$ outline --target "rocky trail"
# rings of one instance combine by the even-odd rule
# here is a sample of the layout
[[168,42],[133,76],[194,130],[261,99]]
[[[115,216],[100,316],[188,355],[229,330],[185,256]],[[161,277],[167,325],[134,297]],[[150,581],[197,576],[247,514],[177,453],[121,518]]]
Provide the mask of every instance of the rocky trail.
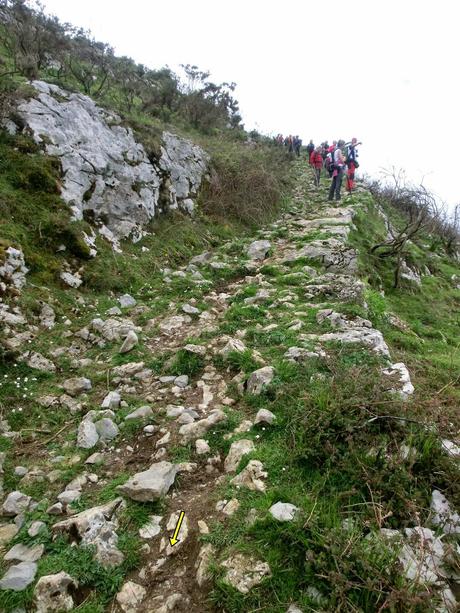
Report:
[[[123,529],[140,536],[140,563],[125,576],[123,586],[106,610],[155,613],[217,610],[208,598],[214,571],[207,566],[219,564],[222,580],[244,595],[272,574],[267,561],[242,553],[222,554],[208,537],[238,511],[240,493],[248,489],[263,496],[273,477],[258,457],[258,448],[267,432],[282,417],[262,407],[253,411],[241,398],[261,396],[278,379],[277,366],[271,361],[272,349],[257,347],[245,326],[245,312],[257,314],[255,330],[261,334],[284,334],[288,340],[282,357],[288,365],[327,357],[331,342],[342,346],[360,344],[379,360],[381,377],[392,394],[405,400],[415,392],[406,365],[393,362],[385,339],[369,320],[351,313],[344,305],[364,305],[364,283],[357,277],[357,251],[348,241],[357,209],[365,204],[356,196],[334,203],[325,203],[325,188],[315,191],[310,171],[297,164],[298,178],[290,210],[245,246],[246,252],[232,255],[228,245],[194,258],[180,270],[164,270],[165,286],[176,278],[193,279],[204,288],[200,300],[177,297],[166,315],[145,321],[143,305],[126,296],[102,317],[80,326],[77,315],[57,347],[31,352],[26,358],[30,366],[50,372],[49,392],[36,399],[44,411],[67,411],[67,419],[42,440],[15,436],[4,419],[2,429],[19,444],[8,455],[9,464],[29,463],[26,469],[16,465],[17,490],[4,492],[3,515],[11,520],[0,525],[0,540],[11,566],[5,568],[0,588],[19,591],[32,586],[40,559],[46,559],[48,548],[57,535],[64,535],[70,546],[92,545],[95,557],[103,567],[115,568],[125,561],[119,542]],[[37,611],[81,609],[92,591],[77,584],[66,567],[42,577],[34,589]],[[440,585],[449,612],[455,599],[444,577],[406,543],[404,551],[412,573],[414,565]],[[460,532],[460,520],[440,491],[432,499],[440,522],[449,523],[453,532]],[[300,511],[290,500],[277,500],[268,511],[278,521],[292,521]],[[45,484],[44,498],[50,500],[45,509],[21,489],[35,482]],[[54,362],[65,356],[71,360],[74,376],[63,381]],[[211,269],[216,290],[207,291],[202,272]],[[148,363],[160,356],[162,368],[172,374],[157,374]],[[169,544],[182,511],[184,515],[175,545]],[[18,533],[29,534],[25,544],[9,546]],[[54,326],[52,308],[41,310],[42,321],[50,320]],[[113,350],[123,357],[116,366],[107,364]],[[131,359],[141,342],[145,350],[140,359]],[[439,567],[444,554],[435,538]],[[458,447],[448,442],[451,456],[458,455]],[[253,366],[249,374],[242,366],[245,360]],[[257,509],[246,520],[256,522]],[[36,538],[49,531],[51,540]],[[45,520],[32,519],[39,510]],[[367,195],[363,187],[358,186],[358,194]],[[301,611],[292,604],[288,611]]]

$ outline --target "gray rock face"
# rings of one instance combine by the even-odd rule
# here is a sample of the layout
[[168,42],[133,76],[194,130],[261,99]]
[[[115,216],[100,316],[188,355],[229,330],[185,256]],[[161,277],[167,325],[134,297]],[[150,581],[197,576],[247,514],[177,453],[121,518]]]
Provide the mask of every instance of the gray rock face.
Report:
[[34,581],[35,575],[37,571],[37,564],[33,562],[22,562],[18,564],[11,566],[0,581],[0,590],[6,590],[21,591],[23,590]]
[[159,163],[160,168],[170,176],[169,194],[170,208],[180,207],[190,213],[193,209],[193,199],[199,191],[203,178],[206,174],[209,161],[209,157],[202,149],[191,142],[178,137],[166,131],[163,135],[164,145],[161,150],[161,157]]
[[135,141],[131,130],[121,126],[121,121],[118,116],[99,107],[88,97],[81,94],[67,92],[56,86],[35,80],[32,84],[38,93],[37,97],[22,101],[18,106],[18,112],[38,143],[44,144],[47,153],[60,159],[64,175],[63,180],[62,197],[72,208],[75,219],[82,219],[84,210],[93,211],[97,217],[107,219],[107,227],[102,226],[101,233],[116,244],[117,239],[130,236],[135,240],[142,236],[142,226],[152,219],[159,209],[160,192],[165,195],[164,204],[168,207],[175,208],[179,206],[188,211],[193,210],[193,199],[198,191],[210,160],[201,148],[172,134],[164,133],[158,168],[149,159],[142,145]]
[[73,599],[69,591],[70,588],[76,589],[78,586],[78,582],[65,572],[61,572],[53,575],[49,575],[41,577],[36,584],[34,594],[36,606],[36,613],[46,613],[50,611],[56,611],[60,612],[72,610],[74,605]]
[[125,483],[117,488],[120,493],[136,501],[143,502],[154,501],[167,494],[175,479],[177,472],[177,466],[169,462],[164,461],[151,465],[148,470],[136,474]]

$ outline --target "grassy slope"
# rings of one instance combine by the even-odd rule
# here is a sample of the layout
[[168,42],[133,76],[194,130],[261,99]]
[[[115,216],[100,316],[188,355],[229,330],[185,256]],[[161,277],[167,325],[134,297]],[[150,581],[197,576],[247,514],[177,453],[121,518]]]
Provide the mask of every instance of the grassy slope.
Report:
[[[226,314],[233,328],[247,328],[250,347],[255,348],[275,366],[278,378],[262,397],[244,397],[247,414],[252,417],[258,408],[267,408],[277,415],[278,425],[256,433],[257,451],[251,456],[262,461],[270,477],[266,496],[225,486],[220,498],[237,496],[242,506],[224,527],[216,526],[208,540],[228,552],[237,549],[269,562],[274,576],[245,597],[220,580],[220,570],[216,566],[214,600],[219,609],[237,612],[260,610],[281,613],[293,601],[303,610],[374,611],[384,605],[394,611],[428,611],[437,603],[431,593],[406,584],[391,553],[380,542],[364,540],[365,535],[382,527],[395,528],[423,524],[428,519],[431,490],[439,487],[457,509],[460,502],[458,470],[442,451],[437,427],[432,433],[421,424],[383,419],[368,425],[368,418],[379,415],[393,415],[437,425],[442,436],[458,435],[458,388],[454,388],[459,367],[458,340],[455,311],[460,296],[448,277],[459,267],[441,254],[433,256],[438,265],[435,275],[424,279],[420,290],[405,286],[396,292],[387,288],[385,298],[370,287],[367,291],[368,313],[358,305],[348,305],[348,311],[370,317],[390,343],[394,358],[408,363],[417,392],[411,402],[403,403],[385,393],[376,374],[377,360],[361,347],[330,347],[330,358],[303,366],[289,366],[281,359],[286,347],[295,344],[285,328],[291,316],[279,321],[280,330],[265,335],[255,325],[264,320],[263,308],[238,316],[238,304]],[[382,271],[378,262],[370,262],[367,249],[383,230],[368,195],[354,196],[364,204],[351,241],[361,249],[361,272],[390,279],[390,270]],[[292,503],[302,509],[298,520],[287,524],[276,523],[267,513],[269,506],[280,500]],[[296,307],[313,315],[303,318],[306,332],[318,331],[313,312],[303,307],[301,286],[297,292]],[[399,332],[388,323],[386,315],[392,310],[411,326],[408,332]],[[406,461],[398,451],[404,443],[416,449],[416,457]],[[255,507],[261,519],[251,526],[247,524],[248,512]],[[272,268],[270,281],[282,287],[284,278]],[[418,261],[430,265],[432,257],[417,249]],[[312,586],[325,597],[319,604],[312,595]]]
[[[362,535],[375,528],[413,525],[416,517],[426,519],[432,487],[439,487],[458,508],[460,501],[457,474],[440,450],[439,438],[415,424],[403,427],[388,420],[362,427],[371,414],[400,414],[437,423],[442,434],[451,437],[458,433],[458,389],[455,385],[459,366],[458,293],[449,278],[459,267],[442,254],[430,254],[414,245],[412,257],[421,265],[426,263],[434,274],[423,279],[421,288],[390,289],[391,271],[368,257],[368,248],[383,232],[381,221],[365,194],[359,197],[366,206],[358,218],[352,240],[361,250],[361,273],[374,284],[379,277],[385,288],[384,298],[370,285],[367,295],[369,314],[358,305],[349,305],[349,310],[370,317],[390,344],[394,358],[407,363],[418,391],[413,402],[403,405],[390,400],[380,388],[375,376],[376,363],[363,348],[331,348],[331,359],[292,367],[281,358],[287,347],[295,344],[295,335],[286,328],[293,315],[286,313],[278,330],[263,334],[256,325],[266,323],[266,305],[247,307],[241,302],[257,290],[249,285],[234,302],[219,333],[247,329],[247,343],[275,365],[278,376],[273,386],[260,398],[243,397],[238,416],[253,415],[258,408],[268,408],[281,418],[276,428],[258,432],[256,459],[261,459],[271,478],[267,496],[239,491],[241,509],[225,526],[216,526],[210,539],[215,545],[249,551],[270,563],[274,578],[245,598],[221,583],[217,569],[213,599],[219,608],[234,612],[260,609],[280,613],[293,599],[307,611],[313,605],[306,588],[316,586],[327,598],[326,610],[376,610],[385,600],[406,611],[409,603],[426,612],[428,595],[415,596],[401,579],[386,550],[363,542]],[[51,302],[58,316],[57,328],[39,337],[31,347],[47,354],[52,347],[62,343],[68,316],[73,332],[116,303],[115,295],[128,291],[149,307],[139,322],[166,312],[171,301],[199,300],[205,291],[222,283],[223,277],[244,276],[241,266],[242,245],[250,228],[201,216],[192,221],[179,215],[153,224],[153,233],[136,245],[126,245],[124,255],[114,255],[104,241],[98,241],[99,255],[95,260],[82,260],[84,249],[79,240],[79,225],[68,224],[68,214],[56,194],[57,169],[52,161],[35,152],[30,142],[0,138],[2,172],[0,182],[0,237],[23,246],[31,273],[19,306],[30,316],[39,312],[39,299]],[[58,391],[52,378],[7,360],[1,364],[0,407],[14,430],[24,430],[20,455],[8,439],[0,437],[0,448],[10,451],[5,466],[5,489],[10,492],[19,482],[12,469],[21,462],[30,467],[45,462],[45,450],[65,455],[57,488],[83,470],[84,452],[75,463],[74,433],[66,429],[58,439],[42,444],[70,422],[68,413],[40,408],[35,398]],[[147,512],[144,506],[131,504],[121,525],[121,546],[128,559],[122,569],[106,573],[85,552],[51,540],[45,533],[34,541],[46,543],[49,554],[40,564],[40,575],[64,568],[89,586],[98,586],[97,594],[80,611],[100,612],[121,581],[124,572],[137,565],[135,529],[144,523]],[[222,253],[234,263],[226,272],[207,270],[203,289],[180,278],[165,286],[159,268],[168,265],[176,268],[194,254],[217,246],[227,239]],[[294,292],[296,308],[306,312],[304,332],[317,331],[315,309],[304,308],[302,277],[295,284],[274,266],[263,271],[280,292]],[[249,528],[244,521],[250,508],[257,508],[263,515],[276,500],[288,500],[303,509],[297,523],[280,525],[265,517]],[[64,257],[84,266],[85,283],[80,292],[88,303],[84,309],[75,302],[77,293],[61,286],[57,276]],[[169,356],[152,356],[141,342],[128,360],[142,359],[159,374]],[[98,495],[97,500],[83,499],[82,507],[115,497],[115,486],[126,477],[118,475]],[[30,589],[24,593],[1,595],[6,610],[31,599]],[[403,442],[417,447],[417,461],[407,463],[398,458],[397,449]],[[256,365],[248,358],[233,356],[231,363],[219,366],[250,372]],[[50,486],[39,481],[20,489],[40,500]],[[390,324],[385,314],[391,310],[407,323],[410,331],[402,332]],[[226,452],[231,441],[222,441],[219,428],[210,440],[211,447]],[[73,374],[68,357],[56,359],[62,379]],[[178,362],[170,372],[193,373],[197,365]],[[104,386],[104,376],[82,370],[78,373],[90,375],[96,388]],[[45,501],[33,515],[49,522]],[[114,365],[123,360],[109,345],[109,364]],[[37,442],[27,430],[31,425],[45,432]],[[343,518],[353,520],[349,532],[341,529]],[[64,255],[55,253],[61,241],[69,248]],[[24,530],[16,537],[18,542],[30,541]],[[292,272],[300,274],[303,263],[292,266]],[[226,484],[220,494],[228,497],[232,493]],[[92,349],[87,356],[97,357],[99,350]],[[141,402],[132,398],[130,409]]]

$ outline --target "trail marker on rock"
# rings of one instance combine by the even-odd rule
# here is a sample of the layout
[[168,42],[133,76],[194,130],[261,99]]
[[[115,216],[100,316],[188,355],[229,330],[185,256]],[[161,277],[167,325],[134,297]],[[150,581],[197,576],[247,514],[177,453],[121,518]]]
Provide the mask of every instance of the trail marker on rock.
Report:
[[185,511],[181,511],[175,528],[173,536],[169,538],[170,544],[172,546],[176,545],[178,543],[179,539],[177,538],[185,515]]

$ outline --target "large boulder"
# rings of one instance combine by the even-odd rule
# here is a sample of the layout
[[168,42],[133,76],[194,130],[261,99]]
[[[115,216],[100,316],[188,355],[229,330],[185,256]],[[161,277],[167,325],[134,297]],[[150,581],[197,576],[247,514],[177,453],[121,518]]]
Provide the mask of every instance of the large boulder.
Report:
[[62,187],[62,198],[71,206],[75,219],[82,219],[85,211],[90,211],[105,224],[100,229],[102,235],[118,246],[118,239],[129,236],[136,240],[142,237],[142,226],[149,222],[161,208],[181,208],[190,212],[193,208],[193,198],[197,195],[209,163],[208,155],[199,147],[188,141],[169,133],[164,133],[160,154],[157,162],[152,162],[142,145],[135,140],[131,129],[122,126],[121,117],[100,107],[90,98],[78,93],[72,93],[42,81],[33,81],[32,85],[38,96],[19,102],[17,111],[22,123],[31,131],[36,142],[43,145],[47,154],[57,156],[61,162],[63,174]]

